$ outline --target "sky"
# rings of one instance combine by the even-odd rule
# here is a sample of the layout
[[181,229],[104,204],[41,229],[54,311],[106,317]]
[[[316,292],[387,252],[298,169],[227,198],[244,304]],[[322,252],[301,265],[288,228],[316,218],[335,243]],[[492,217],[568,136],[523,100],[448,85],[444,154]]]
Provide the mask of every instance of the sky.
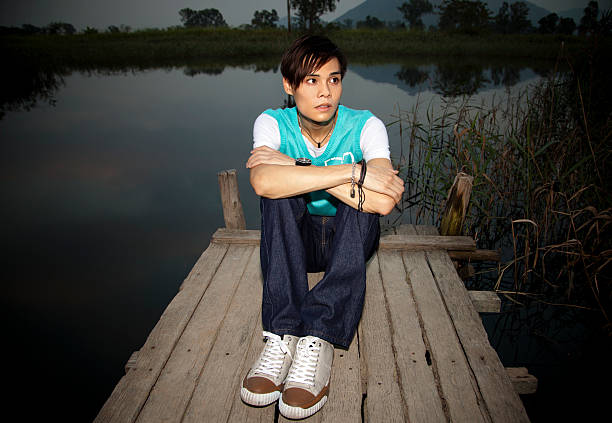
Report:
[[[135,29],[148,27],[163,28],[180,24],[178,10],[186,7],[198,10],[209,8],[217,8],[230,26],[237,26],[244,23],[249,23],[255,10],[276,9],[280,17],[286,16],[286,0],[145,0],[0,0],[0,25],[11,26],[19,26],[25,23],[42,26],[54,21],[70,22],[78,29],[83,29],[88,26],[103,29],[111,25],[127,25]],[[584,8],[589,0],[530,0],[531,2],[554,12],[558,12],[572,8]],[[334,13],[323,15],[324,20],[331,21],[365,0],[340,0]],[[612,0],[599,0],[600,9],[612,9]]]

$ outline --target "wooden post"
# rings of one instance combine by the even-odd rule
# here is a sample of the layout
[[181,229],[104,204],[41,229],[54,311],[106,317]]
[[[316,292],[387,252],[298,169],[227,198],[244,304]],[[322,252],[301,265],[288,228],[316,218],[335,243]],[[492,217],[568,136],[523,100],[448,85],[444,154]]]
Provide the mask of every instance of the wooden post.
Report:
[[246,230],[246,224],[243,210],[239,194],[237,179],[237,173],[235,169],[231,169],[218,172],[218,180],[223,208],[223,212],[226,228],[231,229]]
[[[459,172],[456,176],[452,186],[448,193],[439,229],[440,234],[444,236],[458,236],[462,234],[465,217],[469,204],[473,181],[473,177],[463,172]],[[470,264],[460,264],[456,261],[453,262],[457,268],[458,273],[462,280],[466,280],[474,275],[474,267]]]
[[466,214],[470,199],[473,181],[473,177],[463,172],[459,172],[456,176],[452,186],[448,194],[439,229],[440,234],[444,236],[454,236],[461,235]]

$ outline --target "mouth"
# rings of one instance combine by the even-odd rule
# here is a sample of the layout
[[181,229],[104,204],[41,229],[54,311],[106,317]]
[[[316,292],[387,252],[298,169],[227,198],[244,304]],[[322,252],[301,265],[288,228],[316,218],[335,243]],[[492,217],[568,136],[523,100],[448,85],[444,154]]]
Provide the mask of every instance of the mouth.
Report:
[[329,103],[324,103],[314,107],[319,111],[324,112],[332,109],[333,107],[333,105]]

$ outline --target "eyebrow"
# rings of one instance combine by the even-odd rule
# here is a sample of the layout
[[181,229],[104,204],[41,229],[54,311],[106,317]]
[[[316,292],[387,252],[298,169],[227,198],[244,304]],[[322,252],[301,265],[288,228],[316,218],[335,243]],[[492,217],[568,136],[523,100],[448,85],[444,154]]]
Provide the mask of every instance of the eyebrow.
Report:
[[[339,71],[335,71],[330,73],[330,77],[332,75],[339,75],[342,73]],[[320,77],[320,75],[318,74],[312,73],[310,73],[305,76],[311,76]]]

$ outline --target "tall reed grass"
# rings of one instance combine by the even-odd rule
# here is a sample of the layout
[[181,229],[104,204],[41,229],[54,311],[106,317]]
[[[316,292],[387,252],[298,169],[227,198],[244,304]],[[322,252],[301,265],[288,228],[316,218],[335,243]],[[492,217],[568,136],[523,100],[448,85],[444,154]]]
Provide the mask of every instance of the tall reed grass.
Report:
[[526,298],[598,311],[608,332],[612,334],[612,195],[609,165],[612,154],[612,117],[609,99],[612,93],[605,79],[609,58],[591,49],[585,55],[573,58],[562,51],[558,60],[568,65],[570,72],[553,72],[543,83],[502,100],[491,99],[489,103],[476,103],[469,98],[439,98],[439,104],[418,104],[410,110],[397,110],[397,120],[390,125],[390,130],[399,132],[402,146],[397,162],[406,183],[406,191],[396,219],[418,224],[439,224],[439,215],[449,187],[456,173],[463,170],[475,177],[465,232],[476,238],[479,248],[501,248],[503,262],[498,268],[483,270],[496,275],[489,279],[490,286],[514,302],[522,303]]

